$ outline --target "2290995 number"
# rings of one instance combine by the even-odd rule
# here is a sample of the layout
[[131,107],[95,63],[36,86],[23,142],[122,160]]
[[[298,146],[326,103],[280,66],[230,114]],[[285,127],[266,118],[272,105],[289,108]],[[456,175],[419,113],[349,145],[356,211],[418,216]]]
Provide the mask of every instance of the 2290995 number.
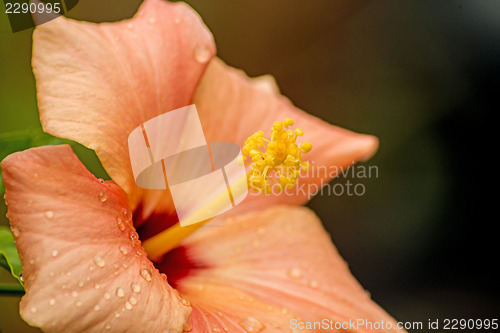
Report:
[[482,329],[487,330],[491,329],[495,330],[499,328],[498,319],[444,319],[444,324],[443,329],[448,330],[454,330],[475,329],[479,330]]
[[53,13],[51,12],[57,13],[61,13],[61,8],[60,3],[37,3],[39,4],[33,3],[21,3],[23,4],[17,3],[6,3],[6,14],[29,13]]

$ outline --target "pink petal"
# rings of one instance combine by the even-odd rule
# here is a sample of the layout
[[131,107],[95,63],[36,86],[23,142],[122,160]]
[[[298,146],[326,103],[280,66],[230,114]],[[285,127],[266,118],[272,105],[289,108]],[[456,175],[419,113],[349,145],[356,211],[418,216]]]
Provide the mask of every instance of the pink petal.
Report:
[[145,211],[151,211],[159,203],[167,210],[171,208],[168,191],[142,191],[135,185],[130,164],[127,140],[130,132],[143,122],[163,113],[190,104],[196,86],[207,64],[215,53],[214,39],[201,19],[190,7],[183,3],[172,3],[161,0],[146,0],[134,18],[116,23],[106,23],[98,24],[75,21],[61,17],[40,26],[34,31],[33,58],[33,68],[37,83],[39,109],[44,130],[54,135],[74,140],[96,151],[109,175],[122,187],[130,198],[134,208],[142,196],[147,197]]
[[[222,329],[227,326],[231,332],[244,332],[240,326],[248,317],[252,317],[271,331],[289,331],[291,318],[299,318],[303,321],[320,321],[325,318],[341,322],[363,319],[373,322],[391,322],[395,328],[396,322],[371,300],[367,292],[359,285],[338,253],[316,215],[306,207],[278,206],[264,211],[245,214],[234,219],[223,227],[206,227],[186,240],[183,245],[188,259],[199,264],[188,276],[177,281],[177,289],[194,304],[191,318],[196,332],[208,332],[215,328]],[[360,328],[352,332],[376,332],[380,331]],[[384,331],[398,332],[397,329]]]
[[[262,129],[268,136],[274,121],[282,121],[288,116],[296,122],[294,128],[302,128],[305,134],[298,142],[308,141],[313,144],[313,150],[304,157],[317,172],[301,179],[299,185],[288,194],[265,196],[252,193],[246,197],[244,205],[231,211],[231,214],[244,210],[254,209],[279,203],[303,204],[314,194],[313,192],[336,176],[341,167],[351,166],[355,162],[367,159],[373,155],[378,147],[378,140],[375,136],[359,134],[331,125],[294,107],[288,99],[280,95],[274,80],[267,76],[252,80],[242,72],[226,65],[220,59],[214,58],[208,67],[196,91],[194,99],[208,141],[228,141],[243,145],[247,137]],[[320,172],[316,170],[328,170]]]
[[[114,182],[101,182],[88,172],[68,146],[47,146],[9,155],[1,164],[6,191],[6,201],[8,205],[8,215],[22,263],[26,292],[20,304],[21,315],[31,325],[40,327],[47,332],[102,332],[108,329],[113,332],[131,331],[140,332],[181,332],[191,310],[153,267],[137,240],[132,240],[136,233],[127,221],[131,222],[126,195]],[[120,225],[117,218],[121,218]]]

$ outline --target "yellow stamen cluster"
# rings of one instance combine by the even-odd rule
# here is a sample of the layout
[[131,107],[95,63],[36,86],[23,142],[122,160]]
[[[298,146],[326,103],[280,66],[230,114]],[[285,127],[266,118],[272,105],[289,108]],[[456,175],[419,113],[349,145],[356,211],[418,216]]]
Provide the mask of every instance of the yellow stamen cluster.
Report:
[[248,186],[254,190],[268,194],[272,192],[270,181],[274,182],[276,191],[279,192],[286,188],[292,188],[297,184],[297,180],[301,170],[307,171],[310,166],[309,162],[303,160],[302,153],[308,153],[312,148],[312,144],[308,142],[297,144],[296,141],[297,137],[303,136],[303,131],[299,128],[292,130],[289,128],[295,123],[292,119],[286,118],[284,122],[278,121],[274,122],[270,137],[270,140],[265,139],[263,131],[256,132],[246,140],[242,153],[250,157],[251,163],[246,163],[253,168],[247,173]]

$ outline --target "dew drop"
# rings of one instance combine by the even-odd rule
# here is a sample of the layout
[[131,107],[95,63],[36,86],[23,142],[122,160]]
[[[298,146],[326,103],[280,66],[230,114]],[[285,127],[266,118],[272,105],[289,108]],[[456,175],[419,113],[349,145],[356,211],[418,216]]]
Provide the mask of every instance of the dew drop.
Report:
[[314,280],[311,280],[309,283],[309,287],[315,289],[317,289],[319,286],[318,282]]
[[96,255],[94,258],[94,262],[97,266],[102,268],[103,267],[105,266],[105,262],[101,256],[100,255]]
[[116,318],[120,317],[120,313],[119,312],[115,312],[114,315]]
[[131,310],[133,308],[132,304],[128,301],[126,302],[125,303],[125,307],[127,310]]
[[260,247],[260,243],[261,244],[259,240],[254,240],[252,243],[253,247],[256,248]]
[[136,297],[134,296],[130,296],[129,301],[132,305],[136,305],[138,302]]
[[124,220],[124,221],[128,222],[132,219],[132,215],[130,211],[127,209],[126,208],[122,208],[121,213]]
[[134,282],[134,283],[131,284],[131,287],[132,291],[138,294],[141,292],[141,288],[139,284]]
[[258,320],[252,317],[246,317],[240,321],[239,324],[244,330],[250,333],[257,333],[261,331],[265,328],[265,325]]
[[120,287],[116,289],[116,296],[122,298],[120,297],[124,297],[125,293],[124,289]]
[[36,307],[32,307],[30,310],[31,313],[36,313],[37,312],[37,308]]
[[117,226],[120,230],[120,231],[124,231],[126,227],[125,228],[125,224],[122,218],[120,217],[118,217],[116,218]]
[[83,281],[79,281],[78,284],[79,287],[83,287],[84,283]]
[[15,228],[12,228],[12,232],[14,236],[15,237],[19,237],[20,235],[20,231],[17,227],[13,227]]
[[135,243],[138,242],[139,238],[139,236],[136,231],[132,230],[129,233],[129,239],[133,242],[131,243]]
[[72,297],[77,297],[78,295],[79,294],[75,291],[72,291],[71,294]]
[[148,19],[148,23],[150,24],[154,24],[156,22],[156,18],[152,17]]
[[24,278],[22,274],[22,271],[19,275],[19,280],[22,282],[24,282]]
[[210,60],[211,54],[209,47],[205,44],[201,44],[197,46],[196,45],[194,52],[194,56],[196,60],[197,61],[202,64],[206,63]]
[[100,306],[99,305],[95,305],[94,307],[94,311],[99,311],[100,310]]
[[78,301],[75,302],[75,304],[78,308],[79,307],[82,305],[82,302],[78,300]]
[[52,257],[56,257],[58,255],[58,251],[57,250],[53,250],[51,253]]
[[265,234],[266,230],[265,227],[260,227],[257,229],[257,233],[261,235]]
[[126,26],[127,28],[132,29],[133,28],[133,24],[131,23],[127,23]]
[[109,300],[111,296],[107,291],[106,293],[104,293],[103,297],[105,298],[103,299]]
[[180,299],[180,300],[182,304],[182,305],[186,306],[190,306],[190,302],[183,298]]
[[105,329],[108,330],[111,328],[111,323],[107,322],[105,325]]
[[49,305],[53,306],[55,303],[55,298],[54,300],[53,298],[49,300]]
[[288,276],[294,279],[298,279],[302,278],[302,271],[298,268],[293,268],[288,271]]
[[150,282],[152,279],[152,274],[150,269],[145,268],[140,270],[140,274],[146,281]]
[[45,212],[45,217],[49,219],[53,218],[54,214],[53,211],[49,210]]
[[104,203],[105,201],[106,203],[107,198],[106,194],[102,191],[99,194],[99,200]]

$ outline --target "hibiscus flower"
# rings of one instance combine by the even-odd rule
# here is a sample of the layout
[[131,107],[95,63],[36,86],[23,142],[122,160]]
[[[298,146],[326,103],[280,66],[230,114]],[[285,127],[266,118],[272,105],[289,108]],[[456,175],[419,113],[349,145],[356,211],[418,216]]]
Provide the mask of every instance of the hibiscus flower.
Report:
[[[234,209],[214,219],[218,227],[187,228],[188,232],[168,234],[178,222],[169,190],[143,190],[134,183],[127,143],[129,133],[144,122],[168,111],[195,103],[208,141],[234,142],[242,147],[251,133],[272,127],[274,121],[291,117],[315,147],[306,157],[315,166],[344,167],[373,155],[379,145],[376,138],[351,132],[331,125],[296,108],[281,95],[271,77],[252,79],[216,58],[213,37],[197,14],[188,5],[157,0],[146,0],[132,19],[119,22],[98,24],[76,21],[60,17],[36,28],[33,37],[33,68],[36,78],[41,121],[45,132],[82,143],[96,152],[112,181],[97,180],[82,164],[68,146],[45,146],[10,155],[2,163],[9,219],[21,260],[26,293],[20,304],[21,316],[30,324],[48,332],[290,332],[291,323],[326,320],[341,323],[359,319],[393,324],[396,332],[394,320],[374,303],[350,273],[315,214],[303,206],[310,194],[298,191],[293,195],[250,195]],[[145,251],[152,236],[168,231],[164,248]],[[335,175],[323,173],[300,179],[300,183],[321,185]],[[350,327],[341,331],[370,332],[375,330],[365,326],[354,329]]]

